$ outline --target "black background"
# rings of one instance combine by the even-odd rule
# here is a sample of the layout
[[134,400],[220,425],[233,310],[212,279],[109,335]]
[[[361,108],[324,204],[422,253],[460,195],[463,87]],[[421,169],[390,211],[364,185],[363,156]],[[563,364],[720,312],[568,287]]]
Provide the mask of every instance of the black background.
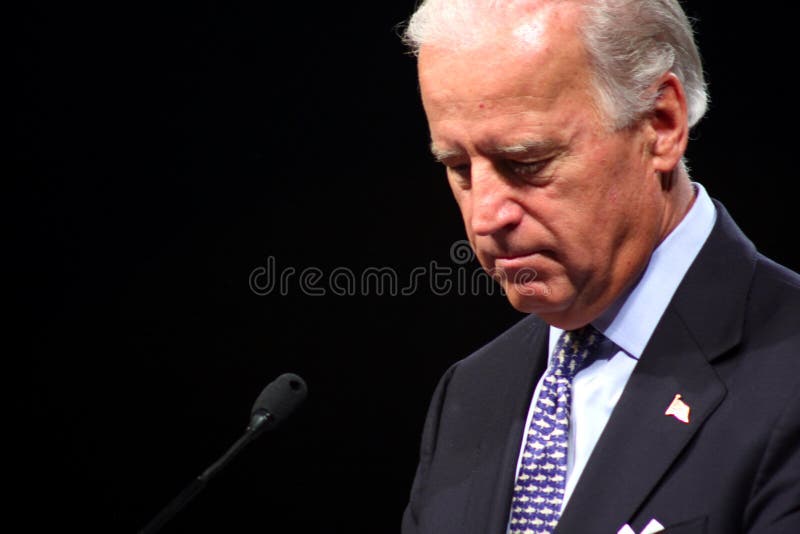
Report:
[[[414,61],[403,49],[396,26],[410,15],[414,1],[340,3],[207,2],[37,2],[7,17],[12,28],[11,111],[14,137],[3,194],[11,230],[4,265],[9,292],[5,368],[12,396],[6,428],[15,497],[7,521],[22,520],[22,532],[58,526],[69,531],[134,532],[241,434],[254,399],[265,384],[282,372],[295,371],[307,380],[311,396],[298,416],[248,450],[166,530],[170,532],[397,532],[413,474],[424,413],[437,379],[446,368],[522,317],[499,295],[441,296],[424,286],[412,295],[308,296],[293,281],[287,294],[255,295],[249,288],[250,272],[275,258],[277,269],[316,267],[326,274],[341,266],[358,273],[369,267],[393,267],[403,283],[415,267],[450,265],[450,245],[464,237],[460,218],[441,171],[427,154],[427,129],[418,99]],[[695,17],[712,95],[711,111],[692,136],[689,154],[694,177],[722,202],[762,252],[798,271],[800,261],[793,236],[796,200],[786,192],[793,184],[798,114],[792,75],[796,52],[792,11],[747,13],[695,1],[686,8]]]

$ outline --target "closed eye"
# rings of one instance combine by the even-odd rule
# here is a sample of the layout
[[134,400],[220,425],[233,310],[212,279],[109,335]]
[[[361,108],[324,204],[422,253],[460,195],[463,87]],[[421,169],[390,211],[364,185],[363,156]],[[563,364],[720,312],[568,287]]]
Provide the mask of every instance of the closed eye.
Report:
[[505,162],[505,166],[511,175],[515,178],[530,182],[531,181],[537,181],[541,178],[541,174],[552,160],[552,158],[543,159],[534,161],[524,161],[508,160]]
[[470,165],[465,163],[466,164],[445,164],[446,166],[448,177],[463,189],[468,189],[471,181],[471,172]]
[[[523,182],[532,185],[543,185],[550,180],[543,173],[553,158],[548,158],[535,161],[524,161],[508,160],[500,162],[499,165],[506,170],[501,173],[506,175],[507,179]],[[448,176],[453,182],[463,189],[469,189],[471,182],[471,167],[469,163],[445,163]]]

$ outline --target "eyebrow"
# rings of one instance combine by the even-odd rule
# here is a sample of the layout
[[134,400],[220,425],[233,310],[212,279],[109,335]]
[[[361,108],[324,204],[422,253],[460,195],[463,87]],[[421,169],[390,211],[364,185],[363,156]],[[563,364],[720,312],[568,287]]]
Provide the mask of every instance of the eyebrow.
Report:
[[432,141],[430,145],[430,150],[434,158],[438,162],[443,162],[444,160],[460,156],[461,156],[465,153],[463,151],[455,149],[444,149],[437,147]]
[[553,151],[558,145],[557,141],[549,140],[524,140],[514,144],[491,147],[487,152],[494,154],[506,155],[523,154],[546,154]]
[[[550,153],[560,145],[555,140],[524,140],[513,144],[505,145],[498,145],[489,147],[485,152],[495,155],[512,155],[521,154],[542,155]],[[447,159],[463,156],[465,152],[459,149],[445,149],[437,146],[431,141],[430,149],[433,156],[439,163]]]

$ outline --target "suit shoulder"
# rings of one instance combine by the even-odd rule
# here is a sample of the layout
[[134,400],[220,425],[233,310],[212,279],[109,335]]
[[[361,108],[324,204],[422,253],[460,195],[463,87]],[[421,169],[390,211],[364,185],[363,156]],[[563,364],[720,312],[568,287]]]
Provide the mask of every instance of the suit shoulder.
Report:
[[800,275],[760,254],[756,258],[756,264],[749,298],[750,320],[765,323],[774,323],[785,326],[800,333],[800,279]]
[[756,269],[755,273],[756,279],[761,278],[771,281],[781,287],[794,293],[796,298],[800,291],[800,274],[799,274],[761,254],[756,254]]
[[489,363],[501,353],[507,355],[523,347],[532,347],[543,335],[545,340],[549,330],[548,325],[534,315],[528,315],[486,344],[459,362],[463,366],[482,366]]
[[529,368],[532,362],[540,356],[547,343],[549,328],[545,322],[533,315],[527,315],[491,341],[468,356],[455,363],[445,374],[449,382],[459,384],[466,387],[473,387],[477,384],[486,384],[493,380],[497,380],[492,387],[508,379],[521,369]]
[[800,275],[758,254],[756,258],[755,270],[747,300],[746,310],[742,327],[742,337],[739,352],[743,357],[737,375],[742,383],[760,384],[757,393],[750,392],[754,403],[756,398],[770,399],[771,405],[780,406],[800,387]]

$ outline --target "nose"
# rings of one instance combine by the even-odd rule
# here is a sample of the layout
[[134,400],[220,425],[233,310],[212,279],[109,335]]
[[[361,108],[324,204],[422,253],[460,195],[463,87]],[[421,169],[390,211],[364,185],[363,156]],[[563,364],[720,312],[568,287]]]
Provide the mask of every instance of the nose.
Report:
[[473,164],[471,195],[472,212],[469,222],[475,235],[485,236],[495,234],[501,231],[510,229],[519,224],[523,215],[523,209],[515,199],[513,184],[509,183],[496,169],[489,165],[479,168]]

